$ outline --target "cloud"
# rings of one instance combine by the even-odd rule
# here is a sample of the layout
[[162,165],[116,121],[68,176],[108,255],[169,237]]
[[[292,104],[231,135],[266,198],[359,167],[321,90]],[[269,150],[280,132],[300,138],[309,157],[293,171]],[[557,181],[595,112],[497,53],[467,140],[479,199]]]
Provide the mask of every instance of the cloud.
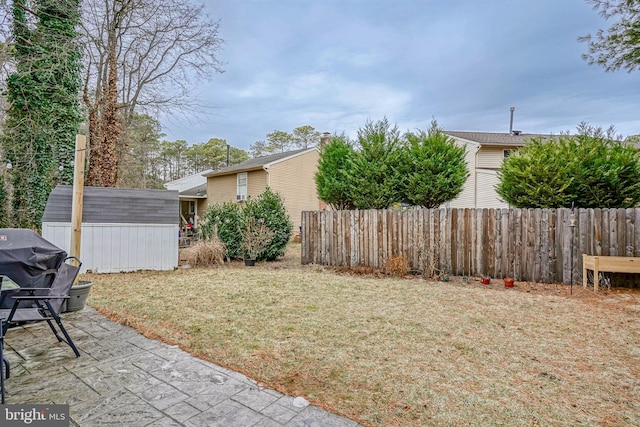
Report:
[[226,73],[215,77],[213,84],[201,86],[203,98],[220,109],[213,114],[207,114],[199,125],[178,127],[173,123],[167,133],[191,142],[204,141],[214,136],[223,138],[243,149],[275,129],[288,131],[307,123],[320,131],[345,132],[352,137],[367,120],[377,120],[385,116],[403,130],[426,129],[433,116],[447,130],[508,131],[510,106],[516,106],[514,128],[530,132],[557,132],[574,129],[582,119],[603,127],[614,123],[623,134],[640,133],[636,89],[640,81],[640,73],[604,73],[602,69],[588,66],[579,56],[587,48],[577,41],[577,37],[608,26],[585,1],[570,2],[553,0],[524,1],[496,0],[492,2],[407,0],[398,1],[330,0],[319,2],[260,0],[232,1],[220,0],[210,5],[213,17],[219,10],[222,34],[226,41],[223,56]]

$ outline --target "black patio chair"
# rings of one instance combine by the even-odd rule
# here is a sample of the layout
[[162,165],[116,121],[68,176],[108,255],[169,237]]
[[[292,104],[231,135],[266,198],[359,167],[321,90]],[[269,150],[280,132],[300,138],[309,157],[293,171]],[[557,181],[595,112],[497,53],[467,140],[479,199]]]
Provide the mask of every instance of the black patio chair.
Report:
[[[67,257],[57,270],[49,288],[22,288],[16,295],[12,296],[13,304],[10,309],[0,309],[0,403],[5,404],[5,397],[4,380],[10,378],[10,367],[9,362],[3,355],[2,348],[5,334],[8,329],[33,322],[46,321],[58,340],[69,345],[77,357],[81,356],[79,352],[61,321],[59,314],[65,301],[69,298],[69,291],[75,280],[80,269],[81,263],[76,257]],[[78,265],[67,264],[67,260],[75,260]],[[57,323],[58,329],[54,326],[53,321]]]
[[[65,301],[69,299],[69,291],[75,280],[80,269],[81,263],[76,257],[66,257],[56,272],[55,277],[49,288],[22,288],[18,294],[11,298],[15,301],[10,309],[0,309],[0,318],[2,318],[2,329],[1,333],[3,337],[7,329],[34,322],[46,321],[59,342],[63,342],[70,346],[77,357],[81,356],[79,352],[65,328],[59,315]],[[77,265],[68,264],[68,260],[75,260]],[[53,321],[58,325],[56,330]],[[44,295],[37,295],[44,292]]]

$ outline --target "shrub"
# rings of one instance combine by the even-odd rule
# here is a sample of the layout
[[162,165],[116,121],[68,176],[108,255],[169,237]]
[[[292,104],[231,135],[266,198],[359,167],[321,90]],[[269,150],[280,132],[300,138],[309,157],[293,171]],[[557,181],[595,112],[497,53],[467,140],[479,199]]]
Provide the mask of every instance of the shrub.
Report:
[[401,202],[400,194],[398,190],[400,178],[398,168],[402,160],[399,149],[402,144],[400,132],[396,125],[392,126],[386,117],[376,122],[368,121],[364,127],[358,130],[358,142],[360,146],[360,150],[353,153],[351,159],[350,181],[352,186],[350,193],[353,206],[358,209],[385,209],[397,202]]
[[354,155],[354,151],[352,147],[345,137],[335,136],[331,140],[324,148],[321,153],[315,178],[317,193],[319,198],[337,210],[348,209],[353,209],[353,199],[352,195],[353,179],[351,172],[351,162]]
[[237,203],[229,202],[219,204],[215,204],[207,208],[200,223],[200,230],[203,240],[212,239],[214,235],[219,238],[226,250],[226,256],[230,259],[243,258],[242,238],[240,232],[244,222],[243,212]]
[[555,208],[572,206],[586,208],[628,208],[637,206],[640,201],[640,155],[634,147],[601,136],[580,135],[572,137],[564,136],[550,141],[533,140],[529,142],[519,151],[505,160],[499,173],[500,181],[496,189],[499,195],[506,201],[515,207],[526,208]]
[[244,254],[247,259],[256,260],[265,250],[271,243],[275,234],[262,220],[259,220],[252,216],[246,216],[244,227],[241,232]]
[[202,240],[189,247],[180,250],[180,260],[193,267],[200,266],[206,266],[221,265],[224,263],[225,249],[223,243],[215,236],[208,240]]
[[389,275],[397,277],[402,277],[408,274],[409,268],[408,264],[405,258],[401,256],[393,256],[385,262],[384,272]]
[[436,208],[446,202],[455,198],[462,190],[465,182],[469,175],[465,161],[465,148],[457,146],[452,138],[450,138],[441,131],[434,119],[428,132],[406,133],[405,138],[407,144],[401,150],[403,159],[399,167],[400,184],[399,191],[403,201],[413,206],[420,206],[426,208]]
[[293,224],[286,211],[282,197],[267,187],[265,191],[254,199],[249,199],[245,205],[242,213],[245,218],[250,217],[255,218],[257,222],[263,224],[271,230],[274,234],[269,245],[257,256],[256,260],[274,260],[279,257],[283,256],[287,245],[290,241],[293,229]]
[[292,234],[293,224],[286,212],[281,196],[268,188],[255,199],[249,198],[242,209],[238,203],[227,202],[210,206],[206,211],[200,224],[200,229],[202,236],[205,240],[217,235],[226,249],[226,255],[228,259],[241,259],[245,257],[245,250],[243,244],[243,234],[247,235],[246,230],[247,219],[251,219],[254,224],[263,225],[270,230],[273,234],[265,248],[256,256],[255,260],[273,260],[283,255]]

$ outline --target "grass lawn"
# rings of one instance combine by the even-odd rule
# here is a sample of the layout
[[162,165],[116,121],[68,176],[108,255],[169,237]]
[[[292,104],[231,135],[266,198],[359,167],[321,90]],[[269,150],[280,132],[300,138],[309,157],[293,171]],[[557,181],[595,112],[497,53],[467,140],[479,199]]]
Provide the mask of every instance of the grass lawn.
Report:
[[284,261],[248,267],[235,262],[218,268],[83,276],[94,282],[88,304],[152,337],[178,345],[196,355],[244,373],[270,387],[292,395],[300,395],[325,408],[371,426],[486,425],[574,426],[579,425],[640,426],[640,291],[615,289],[598,295],[575,286],[570,296],[566,285],[517,284],[508,290],[502,284],[482,285],[475,279],[466,285],[455,279],[450,282],[432,282],[417,278],[381,278],[377,276],[348,274],[317,266],[300,266],[291,253]]

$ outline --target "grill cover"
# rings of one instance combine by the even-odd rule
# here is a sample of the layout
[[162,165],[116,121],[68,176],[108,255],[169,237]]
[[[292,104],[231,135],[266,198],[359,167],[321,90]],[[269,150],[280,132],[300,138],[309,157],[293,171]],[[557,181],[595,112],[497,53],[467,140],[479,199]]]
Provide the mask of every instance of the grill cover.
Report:
[[[65,251],[54,245],[30,229],[0,229],[0,273],[9,277],[23,288],[49,287],[57,270],[67,255]],[[9,307],[12,303],[8,297],[4,304],[4,308]]]

